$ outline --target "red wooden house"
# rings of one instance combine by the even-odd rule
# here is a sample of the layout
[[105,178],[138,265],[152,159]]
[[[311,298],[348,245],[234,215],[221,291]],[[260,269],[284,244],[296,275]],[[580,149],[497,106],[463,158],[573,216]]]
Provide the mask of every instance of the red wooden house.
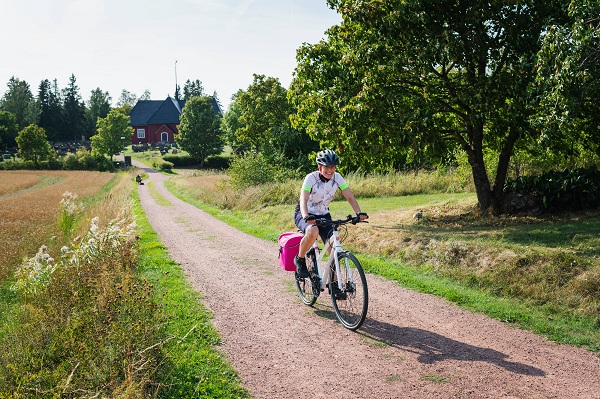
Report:
[[[164,101],[158,100],[139,100],[130,112],[130,125],[133,129],[132,138],[132,144],[149,143],[174,143],[174,135],[178,134],[178,126],[180,122],[180,116],[185,105],[185,100],[177,100],[168,96]],[[216,114],[222,116],[222,112],[219,103],[213,95],[213,108]]]

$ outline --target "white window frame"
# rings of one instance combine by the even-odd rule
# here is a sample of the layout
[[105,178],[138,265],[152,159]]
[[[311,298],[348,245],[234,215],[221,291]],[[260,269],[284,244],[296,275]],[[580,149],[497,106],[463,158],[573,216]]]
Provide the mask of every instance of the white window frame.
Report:
[[[169,137],[168,132],[162,132],[161,135],[161,141],[164,142],[168,142]],[[166,135],[166,139],[164,141],[163,138],[164,136],[162,135]]]
[[141,128],[143,129],[137,129],[137,138],[145,138],[145,129]]

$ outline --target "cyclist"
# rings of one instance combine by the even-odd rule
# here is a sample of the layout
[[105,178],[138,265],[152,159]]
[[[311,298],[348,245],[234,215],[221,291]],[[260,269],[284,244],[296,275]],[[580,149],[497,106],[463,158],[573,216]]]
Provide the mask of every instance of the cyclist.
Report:
[[334,151],[327,149],[319,152],[316,157],[318,170],[310,173],[305,178],[300,193],[300,197],[295,210],[294,219],[296,226],[305,234],[300,243],[299,253],[294,260],[297,276],[303,278],[310,276],[306,266],[305,255],[319,235],[324,243],[332,233],[334,226],[315,226],[315,219],[332,219],[328,207],[338,188],[362,222],[368,217],[366,213],[361,212],[360,207],[344,178],[335,170],[339,162],[339,157]]

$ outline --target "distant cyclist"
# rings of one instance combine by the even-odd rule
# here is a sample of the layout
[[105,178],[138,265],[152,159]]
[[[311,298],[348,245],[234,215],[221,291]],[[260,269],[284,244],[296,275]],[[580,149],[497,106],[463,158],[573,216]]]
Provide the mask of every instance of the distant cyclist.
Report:
[[296,226],[305,234],[300,243],[299,253],[294,260],[298,277],[305,278],[309,276],[305,260],[306,254],[319,235],[324,243],[332,233],[333,226],[315,226],[315,219],[332,219],[328,207],[338,189],[351,206],[361,220],[365,220],[369,216],[361,211],[358,203],[345,180],[335,169],[339,162],[339,156],[333,151],[328,149],[319,152],[316,157],[318,170],[310,173],[305,178],[300,193],[300,197],[295,210],[294,219]]

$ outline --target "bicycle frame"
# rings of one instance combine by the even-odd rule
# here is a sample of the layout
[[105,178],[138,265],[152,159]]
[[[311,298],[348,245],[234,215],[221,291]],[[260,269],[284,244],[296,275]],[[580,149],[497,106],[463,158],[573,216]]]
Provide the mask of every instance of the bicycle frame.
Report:
[[[331,268],[332,261],[335,265],[338,287],[341,291],[343,289],[341,272],[339,263],[338,254],[344,251],[341,245],[338,229],[334,228],[333,233],[325,244],[323,249],[319,251],[318,243],[318,239],[314,242],[312,247],[315,252],[317,270],[320,280],[320,287],[322,292],[326,288],[329,281],[330,274],[325,272]],[[328,255],[327,261],[324,264],[324,259],[327,253]]]
[[354,331],[360,327],[364,321],[368,310],[368,291],[366,277],[358,259],[350,252],[342,248],[340,236],[339,227],[348,223],[355,224],[362,221],[359,216],[355,217],[349,215],[346,219],[338,220],[317,219],[315,223],[319,226],[333,225],[332,235],[324,243],[323,249],[319,250],[318,238],[313,242],[309,251],[310,259],[309,277],[299,277],[296,272],[296,286],[303,304],[313,306],[320,294],[327,286],[332,302],[332,306],[338,320],[347,328]]

